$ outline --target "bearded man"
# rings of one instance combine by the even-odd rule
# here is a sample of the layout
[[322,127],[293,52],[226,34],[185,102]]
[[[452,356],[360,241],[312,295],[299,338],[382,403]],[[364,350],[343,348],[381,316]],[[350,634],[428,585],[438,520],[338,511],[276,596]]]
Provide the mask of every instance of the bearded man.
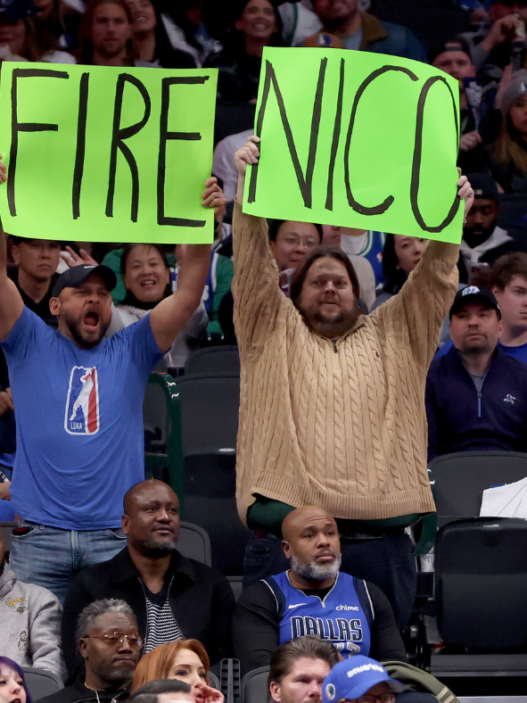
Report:
[[307,506],[290,512],[282,525],[284,554],[290,563],[290,568],[281,574],[269,577],[251,586],[243,592],[236,606],[233,621],[233,642],[236,657],[240,659],[244,672],[269,664],[272,652],[285,642],[307,635],[318,635],[321,639],[331,642],[342,656],[346,658],[360,653],[377,659],[406,661],[405,648],[395,622],[393,611],[386,597],[377,586],[340,571],[341,557],[340,542],[336,522],[328,513],[314,506]]
[[[416,577],[412,543],[404,529],[435,509],[427,472],[427,432],[424,399],[427,370],[436,350],[442,326],[457,289],[459,245],[431,242],[400,293],[369,315],[362,315],[358,303],[360,293],[354,269],[345,255],[327,248],[313,248],[294,275],[290,300],[279,290],[278,275],[269,247],[266,221],[241,212],[246,165],[259,162],[258,137],[252,136],[235,156],[239,179],[233,227],[235,277],[233,281],[234,319],[241,357],[241,397],[237,455],[237,499],[240,518],[256,531],[246,554],[244,586],[288,567],[280,546],[282,520],[295,508],[315,504],[335,518],[344,545],[342,570],[377,584],[390,600],[400,629],[407,624],[414,602]],[[458,194],[470,208],[473,193],[466,177],[460,177]]]
[[[104,336],[112,318],[112,292],[117,280],[111,268],[84,264],[70,269],[61,275],[53,286],[49,312],[57,318],[58,330],[50,328],[26,306],[14,282],[6,275],[6,238],[0,228],[0,339],[8,364],[17,425],[17,450],[9,496],[22,524],[13,537],[10,564],[20,580],[50,589],[62,602],[72,579],[81,569],[113,557],[122,549],[125,538],[121,528],[121,503],[128,488],[144,479],[143,398],[149,376],[199,305],[209,269],[210,245],[190,245],[179,275],[177,291],[163,300],[146,317],[107,340]],[[203,207],[223,206],[224,196],[215,179],[208,179],[202,198]],[[5,166],[0,169],[0,182],[5,179]]]

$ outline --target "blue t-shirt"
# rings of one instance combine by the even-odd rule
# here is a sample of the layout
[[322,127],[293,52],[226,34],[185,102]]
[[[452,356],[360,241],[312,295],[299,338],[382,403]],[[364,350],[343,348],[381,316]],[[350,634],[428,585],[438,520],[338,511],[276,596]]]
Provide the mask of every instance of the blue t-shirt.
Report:
[[[517,359],[527,364],[527,343],[519,346],[507,346],[498,342],[498,347],[501,352]],[[447,354],[454,344],[450,339],[437,351],[434,357],[434,360],[442,357]]]
[[308,595],[290,584],[287,571],[264,580],[276,595],[275,584],[283,596],[278,598],[280,610],[279,644],[306,635],[319,635],[321,639],[330,641],[344,658],[348,658],[360,654],[368,656],[371,645],[370,623],[373,616],[367,617],[354,585],[364,583],[343,572],[339,572],[335,584],[323,599],[315,595]]
[[149,315],[91,349],[79,349],[75,343],[47,325],[29,309],[25,309],[2,345],[8,362],[12,394],[16,408],[17,430],[17,450],[10,493],[13,507],[22,519],[63,529],[94,530],[120,527],[123,496],[127,489],[144,479],[143,396],[150,372],[162,357],[151,329]]

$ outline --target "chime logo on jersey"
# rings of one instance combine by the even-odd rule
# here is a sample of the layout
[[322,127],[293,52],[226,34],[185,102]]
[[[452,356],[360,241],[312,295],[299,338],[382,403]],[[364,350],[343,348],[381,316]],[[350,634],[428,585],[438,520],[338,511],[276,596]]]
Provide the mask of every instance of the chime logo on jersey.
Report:
[[90,435],[98,432],[100,427],[98,385],[97,367],[90,368],[74,366],[70,377],[65,416],[65,430],[70,434]]

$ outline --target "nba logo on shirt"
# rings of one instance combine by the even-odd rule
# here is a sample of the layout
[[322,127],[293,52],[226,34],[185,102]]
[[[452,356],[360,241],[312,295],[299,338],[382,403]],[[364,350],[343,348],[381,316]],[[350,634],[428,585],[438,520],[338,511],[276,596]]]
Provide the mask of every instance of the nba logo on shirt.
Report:
[[88,368],[75,366],[72,370],[69,385],[65,417],[65,429],[69,434],[90,435],[97,433],[100,427],[98,385],[97,367]]

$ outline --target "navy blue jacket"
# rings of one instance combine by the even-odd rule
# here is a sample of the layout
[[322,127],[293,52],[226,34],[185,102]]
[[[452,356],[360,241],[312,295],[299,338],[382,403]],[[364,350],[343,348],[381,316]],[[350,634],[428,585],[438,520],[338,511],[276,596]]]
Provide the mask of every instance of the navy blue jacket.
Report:
[[458,350],[453,347],[448,354],[432,362],[428,374],[426,388],[426,405],[429,438],[428,461],[436,456],[453,452],[480,450],[503,450],[527,452],[527,364],[498,351],[486,374],[479,395],[471,376],[463,364]]

